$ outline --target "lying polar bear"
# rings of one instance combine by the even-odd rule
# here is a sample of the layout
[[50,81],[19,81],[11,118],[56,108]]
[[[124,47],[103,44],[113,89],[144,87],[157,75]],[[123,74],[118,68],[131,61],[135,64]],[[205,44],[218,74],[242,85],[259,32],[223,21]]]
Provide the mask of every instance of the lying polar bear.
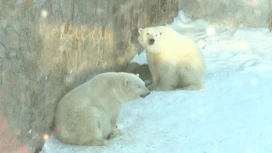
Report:
[[104,145],[107,143],[107,139],[120,135],[119,131],[116,127],[116,123],[120,112],[121,105],[122,103],[137,99],[141,97],[145,97],[151,93],[145,86],[145,84],[136,74],[121,72],[108,72],[97,75],[89,81],[77,87],[65,95],[60,102],[57,107],[56,113],[54,134],[62,142],[75,145]]

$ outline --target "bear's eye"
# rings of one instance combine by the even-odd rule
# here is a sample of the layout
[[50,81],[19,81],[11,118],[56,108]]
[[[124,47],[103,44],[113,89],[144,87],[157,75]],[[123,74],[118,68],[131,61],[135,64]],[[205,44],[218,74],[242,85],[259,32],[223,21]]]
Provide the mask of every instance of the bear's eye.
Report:
[[138,86],[138,88],[141,88],[141,86]]
[[162,35],[162,32],[159,34]]
[[146,34],[149,35],[149,33]]

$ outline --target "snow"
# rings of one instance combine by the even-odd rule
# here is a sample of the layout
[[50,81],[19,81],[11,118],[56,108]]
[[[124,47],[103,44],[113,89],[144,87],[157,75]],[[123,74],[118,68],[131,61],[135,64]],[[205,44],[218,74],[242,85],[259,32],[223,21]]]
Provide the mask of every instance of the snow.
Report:
[[[164,92],[154,92],[146,98],[124,104],[122,110],[118,123],[122,135],[109,141],[109,145],[92,147],[67,145],[60,142],[52,135],[43,148],[42,153],[85,153],[89,152],[96,153],[180,153],[272,153],[272,96],[271,92],[272,86],[272,34],[267,28],[253,28],[241,27],[233,29],[227,27],[211,25],[202,20],[193,21],[185,17],[181,10],[178,15],[170,26],[182,33],[195,40],[203,51],[208,71],[205,87],[199,91],[186,91],[180,90]],[[142,64],[146,62],[145,53],[143,52],[138,56],[134,60]]]

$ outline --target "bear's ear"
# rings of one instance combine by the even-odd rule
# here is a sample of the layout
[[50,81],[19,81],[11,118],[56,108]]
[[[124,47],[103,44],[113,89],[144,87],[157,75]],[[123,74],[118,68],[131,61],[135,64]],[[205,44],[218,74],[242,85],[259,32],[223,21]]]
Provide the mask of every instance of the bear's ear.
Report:
[[140,77],[139,73],[135,74],[139,77]]
[[140,28],[138,30],[139,34],[141,34],[143,30],[144,29]]

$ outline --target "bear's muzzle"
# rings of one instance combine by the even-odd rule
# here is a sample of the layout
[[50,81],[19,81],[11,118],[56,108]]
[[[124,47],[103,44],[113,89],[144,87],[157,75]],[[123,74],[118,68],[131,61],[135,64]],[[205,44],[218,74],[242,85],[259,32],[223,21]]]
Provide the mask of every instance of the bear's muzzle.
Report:
[[147,93],[140,95],[140,97],[144,98],[150,94],[150,92],[147,92]]

